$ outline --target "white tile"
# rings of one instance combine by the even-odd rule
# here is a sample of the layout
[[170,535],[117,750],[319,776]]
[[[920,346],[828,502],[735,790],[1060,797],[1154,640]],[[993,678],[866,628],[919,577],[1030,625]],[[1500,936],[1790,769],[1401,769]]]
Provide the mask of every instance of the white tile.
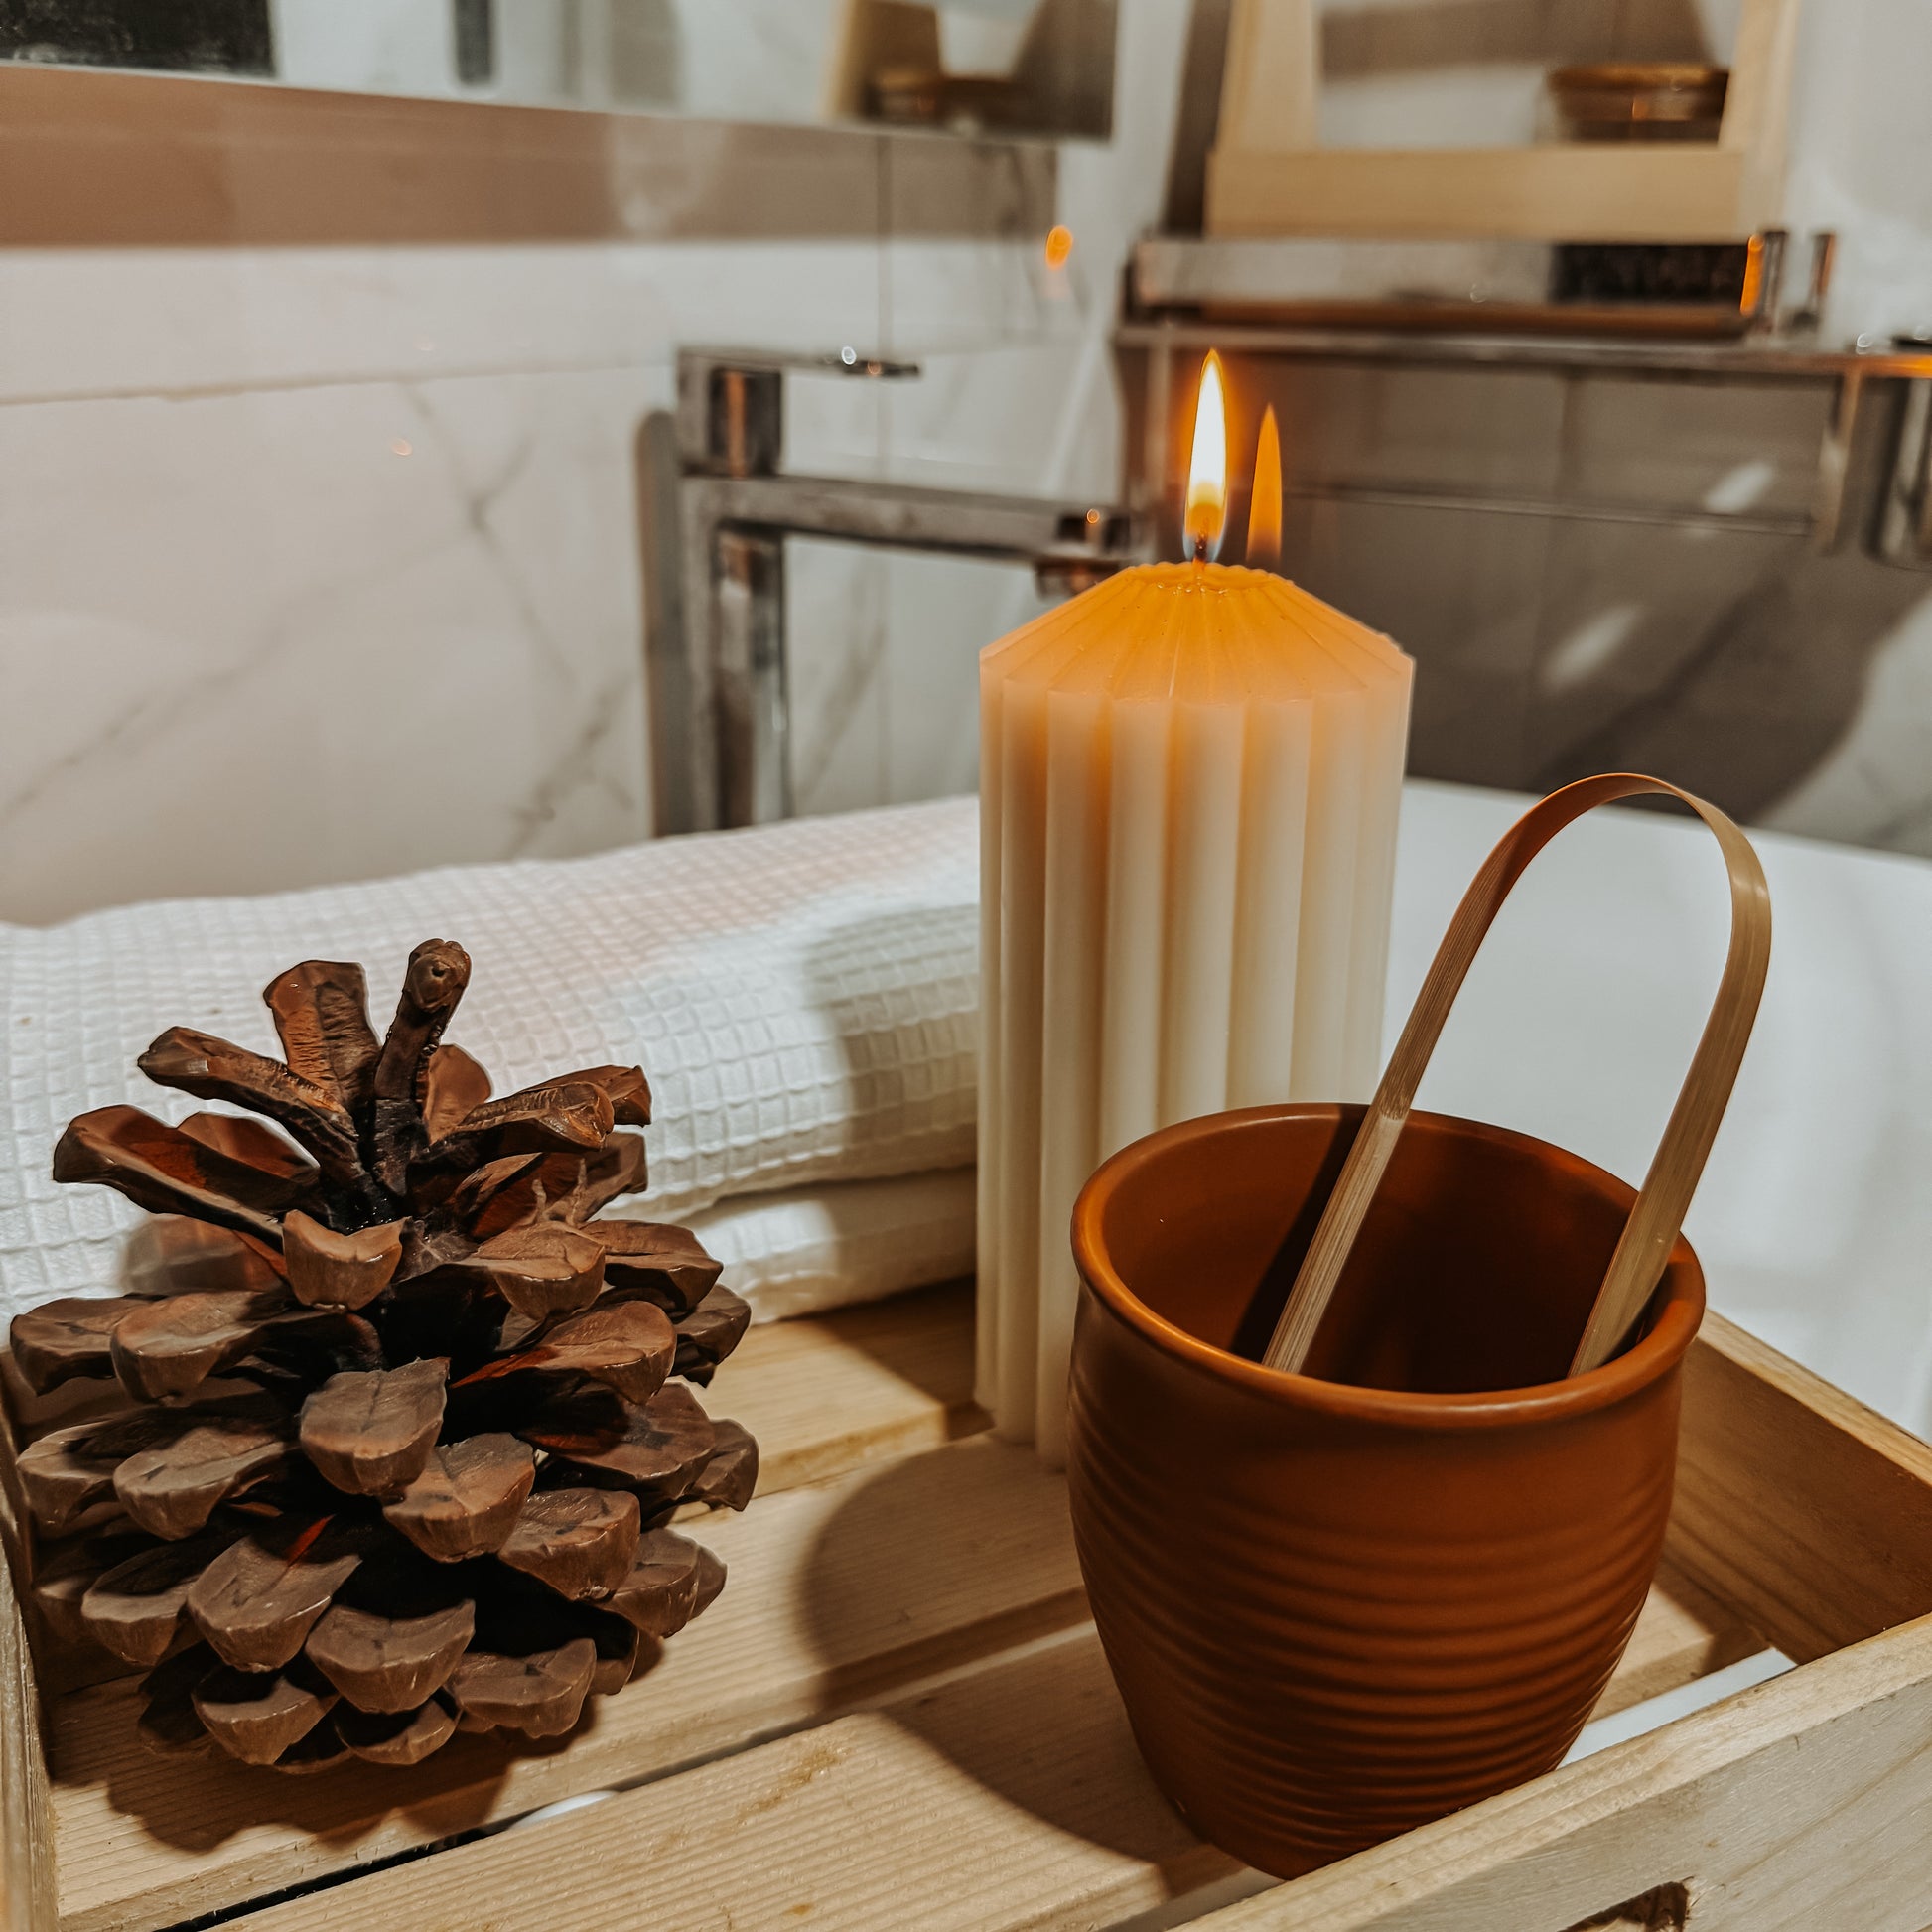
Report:
[[272,888],[393,872],[442,861],[586,850],[640,836],[646,828],[640,630],[630,447],[645,385],[626,375],[334,387],[172,402],[95,402],[1,408],[0,677],[14,698],[0,718],[0,917],[37,922],[125,898]]
[[570,370],[667,364],[680,343],[817,349],[877,337],[880,295],[878,245],[869,239],[777,242],[668,242],[436,248],[0,250],[0,401],[192,392],[533,369]]
[[786,546],[787,666],[792,732],[790,755],[795,807],[802,816],[855,809],[883,802],[886,794],[888,641],[884,559],[877,553],[848,545],[795,541]]
[[1842,0],[1838,5],[1807,7],[1800,12],[1789,137],[1791,160],[1783,213],[1796,235],[1824,226],[1838,230],[1840,248],[1826,324],[1831,339],[1932,325],[1932,181],[1924,164],[1924,77],[1932,69],[1932,12],[1918,0]]
[[955,558],[910,557],[894,559],[887,573],[886,802],[908,802],[975,790],[978,777],[978,653],[984,646],[1048,608],[1035,592],[1031,571]]
[[1026,347],[1002,345],[971,352],[924,356],[920,378],[894,386],[888,397],[888,475],[902,481],[938,486],[1056,497],[1095,495],[1111,502],[1120,486],[1119,443],[1111,358],[1098,342],[1091,348],[1078,342]]
[[1059,270],[1047,267],[1043,231],[1000,239],[943,239],[908,236],[890,239],[883,256],[890,347],[897,354],[919,355],[948,349],[969,351],[995,345],[1075,338],[1092,325],[1098,312],[1112,309],[1111,263],[1076,245],[1072,258]]
[[1764,822],[1781,829],[1932,856],[1932,587],[1927,587],[1876,645],[1854,718],[1830,754],[1764,816]]

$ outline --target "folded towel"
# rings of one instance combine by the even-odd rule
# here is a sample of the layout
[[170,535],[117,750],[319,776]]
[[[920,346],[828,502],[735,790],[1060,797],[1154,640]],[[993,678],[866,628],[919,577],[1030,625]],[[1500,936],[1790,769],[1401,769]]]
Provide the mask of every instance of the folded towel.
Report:
[[779,1319],[885,1297],[907,1287],[970,1276],[975,1269],[976,1170],[966,1168],[877,1180],[838,1182],[766,1194],[738,1196],[691,1216],[688,1223],[711,1254],[724,1264],[727,1283],[751,1304],[755,1322]]
[[[584,1065],[638,1062],[651,1079],[650,1191],[625,1209],[655,1219],[684,1218],[729,1196],[960,1168],[974,1159],[978,887],[976,805],[966,798],[641,845],[586,859],[473,867],[272,897],[171,901],[116,908],[43,930],[0,925],[0,1318],[57,1296],[112,1287],[121,1237],[141,1214],[104,1187],[54,1185],[49,1173],[53,1144],[72,1114],[124,1100],[176,1121],[202,1104],[148,1083],[133,1062],[163,1027],[182,1023],[280,1054],[259,990],[281,969],[307,956],[362,962],[378,1031],[388,1018],[410,947],[430,935],[457,940],[472,953],[475,976],[448,1035],[487,1067],[499,1093]],[[801,1239],[796,1215],[764,1224],[785,1240]]]

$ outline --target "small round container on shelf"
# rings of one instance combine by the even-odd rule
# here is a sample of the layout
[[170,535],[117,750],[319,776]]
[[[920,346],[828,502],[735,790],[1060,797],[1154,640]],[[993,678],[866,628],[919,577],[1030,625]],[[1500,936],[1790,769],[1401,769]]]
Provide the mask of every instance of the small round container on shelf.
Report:
[[1726,68],[1696,63],[1622,62],[1563,67],[1550,73],[1548,83],[1566,137],[1573,140],[1717,141],[1729,80]]

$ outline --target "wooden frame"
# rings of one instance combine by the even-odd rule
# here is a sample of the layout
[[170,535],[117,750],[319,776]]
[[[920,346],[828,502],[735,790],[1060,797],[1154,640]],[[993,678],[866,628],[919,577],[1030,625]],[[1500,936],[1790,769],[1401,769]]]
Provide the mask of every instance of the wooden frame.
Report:
[[1721,133],[1715,144],[1572,144],[1501,149],[1330,150],[1319,146],[1316,105],[1320,46],[1313,0],[1233,0],[1217,144],[1208,159],[1205,222],[1210,234],[1511,238],[1551,241],[1716,241],[1744,239],[1775,222],[1781,201],[1786,113],[1800,0],[1743,0]]
[[[754,1334],[718,1377],[717,1400],[763,1437],[768,1478],[745,1516],[701,1531],[733,1564],[733,1583],[715,1609],[564,1748],[515,1757],[469,1738],[411,1771],[280,1780],[218,1760],[150,1760],[134,1741],[127,1681],[52,1696],[41,1714],[19,1604],[0,1565],[0,1925],[8,1932],[143,1932],[222,1909],[246,1932],[318,1932],[343,1925],[654,1927],[809,1925],[957,1932],[1105,1925],[1150,1909],[1202,1910],[1201,1932],[1543,1932],[1619,1923],[1707,1932],[1916,1932],[1932,1919],[1932,1450],[1714,1316],[1688,1362],[1679,1491],[1665,1568],[1599,1715],[1682,1685],[1776,1643],[1799,1669],[1312,1876],[1207,1912],[1242,1883],[1227,1858],[1193,1838],[1147,1782],[1086,1615],[1057,1477],[988,1437],[970,1401],[971,1292],[953,1287]],[[585,1810],[364,1869],[613,1783],[633,1787]],[[272,1895],[325,1876],[344,1881],[268,1904]]]

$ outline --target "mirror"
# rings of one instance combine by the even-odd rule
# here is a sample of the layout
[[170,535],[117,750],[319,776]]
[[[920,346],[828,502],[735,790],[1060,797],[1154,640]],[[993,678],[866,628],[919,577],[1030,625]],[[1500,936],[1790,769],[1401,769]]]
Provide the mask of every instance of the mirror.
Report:
[[999,136],[1105,139],[1111,128],[1117,0],[31,0],[0,10],[0,59],[276,81],[296,87],[525,105],[685,114],[738,122],[874,124]]

